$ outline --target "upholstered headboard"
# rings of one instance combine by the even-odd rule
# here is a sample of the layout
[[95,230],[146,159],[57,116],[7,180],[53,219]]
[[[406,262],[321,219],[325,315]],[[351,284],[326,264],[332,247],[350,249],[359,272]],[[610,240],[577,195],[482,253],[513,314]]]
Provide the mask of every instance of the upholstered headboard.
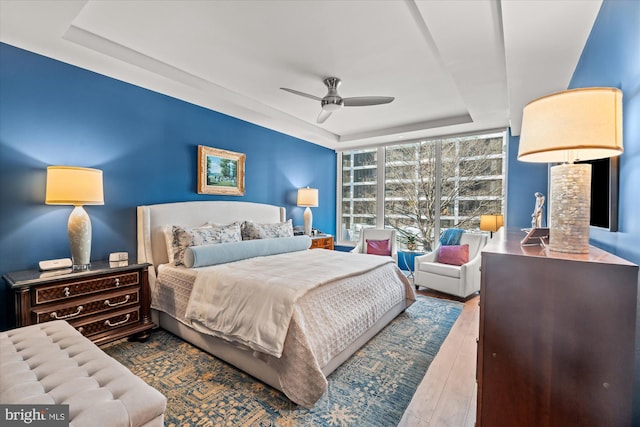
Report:
[[206,223],[221,224],[227,224],[237,221],[251,221],[259,223],[272,223],[286,221],[286,211],[284,207],[250,202],[218,201],[192,201],[141,206],[137,207],[138,262],[145,262],[153,264],[153,268],[149,272],[149,281],[152,288],[155,284],[155,280],[158,266],[168,262],[167,250],[163,230],[166,225],[178,225],[186,227],[194,227],[201,226]]

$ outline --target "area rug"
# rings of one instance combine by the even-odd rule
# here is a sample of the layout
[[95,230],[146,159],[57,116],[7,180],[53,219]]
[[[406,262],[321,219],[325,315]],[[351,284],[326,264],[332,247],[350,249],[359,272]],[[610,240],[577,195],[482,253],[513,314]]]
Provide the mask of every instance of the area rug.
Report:
[[299,407],[291,402],[281,393],[163,330],[155,331],[146,343],[122,341],[102,349],[167,397],[165,426],[397,426],[414,393],[462,309],[462,303],[420,296],[415,303],[400,315],[328,377],[328,391],[310,410]]

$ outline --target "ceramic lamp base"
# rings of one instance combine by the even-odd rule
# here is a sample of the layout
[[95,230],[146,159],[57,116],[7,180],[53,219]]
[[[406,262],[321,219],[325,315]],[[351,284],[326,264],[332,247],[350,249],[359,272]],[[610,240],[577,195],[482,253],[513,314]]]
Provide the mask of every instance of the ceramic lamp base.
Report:
[[303,215],[304,221],[304,234],[307,235],[311,235],[312,226],[312,222],[313,218],[312,213],[309,207],[306,207],[306,208]]
[[85,270],[90,268],[91,238],[91,222],[88,215],[82,206],[75,206],[69,217],[68,224],[68,233],[73,265],[73,270]]
[[580,254],[589,252],[590,208],[591,164],[563,164],[551,167],[551,188],[549,249],[553,251]]

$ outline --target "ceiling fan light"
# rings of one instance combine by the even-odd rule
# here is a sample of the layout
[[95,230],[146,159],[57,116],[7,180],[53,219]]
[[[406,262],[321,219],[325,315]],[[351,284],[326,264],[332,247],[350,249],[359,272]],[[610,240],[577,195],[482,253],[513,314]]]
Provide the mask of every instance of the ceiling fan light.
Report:
[[343,99],[340,97],[326,97],[322,99],[321,104],[323,110],[332,112],[341,109],[343,106]]

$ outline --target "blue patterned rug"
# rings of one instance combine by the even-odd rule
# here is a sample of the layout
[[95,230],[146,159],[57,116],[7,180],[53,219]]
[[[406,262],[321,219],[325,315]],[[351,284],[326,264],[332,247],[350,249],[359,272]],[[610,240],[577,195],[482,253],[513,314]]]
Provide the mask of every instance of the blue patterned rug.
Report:
[[311,410],[301,408],[291,402],[281,393],[163,330],[155,331],[146,343],[122,341],[102,349],[129,368],[134,373],[164,394],[168,400],[164,421],[167,426],[397,426],[416,389],[462,309],[462,303],[420,296],[415,304],[399,316],[328,377],[328,391]]

